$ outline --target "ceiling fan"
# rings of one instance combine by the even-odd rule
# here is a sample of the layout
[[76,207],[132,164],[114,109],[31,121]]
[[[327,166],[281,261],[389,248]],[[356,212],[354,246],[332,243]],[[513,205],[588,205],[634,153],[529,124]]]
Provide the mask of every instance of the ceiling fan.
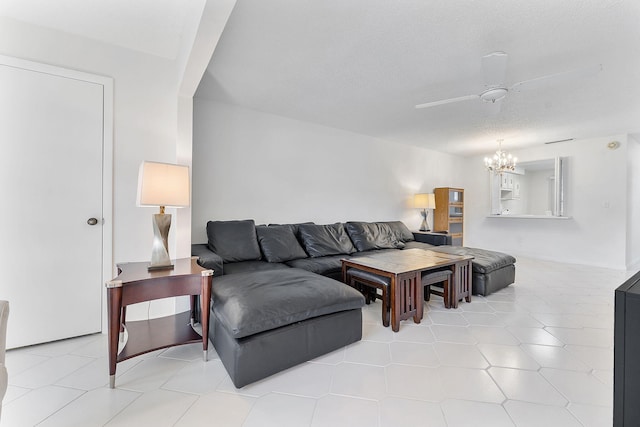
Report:
[[415,108],[420,109],[469,100],[479,99],[485,102],[494,103],[501,100],[506,97],[509,92],[524,89],[533,89],[544,85],[553,80],[553,83],[559,83],[562,81],[569,81],[592,74],[596,73],[602,70],[601,64],[543,76],[518,82],[508,86],[506,84],[506,75],[508,59],[508,54],[501,51],[497,51],[488,54],[482,57],[482,65],[485,89],[480,93],[418,104]]

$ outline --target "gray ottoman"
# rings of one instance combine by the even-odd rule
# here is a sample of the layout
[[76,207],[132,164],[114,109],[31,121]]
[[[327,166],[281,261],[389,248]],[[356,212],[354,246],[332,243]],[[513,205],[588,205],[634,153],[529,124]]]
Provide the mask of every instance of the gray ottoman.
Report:
[[433,246],[430,250],[452,254],[461,255],[470,255],[474,257],[472,264],[472,293],[486,296],[515,282],[515,266],[516,258],[505,253],[476,248],[453,246]]
[[239,388],[283,370],[360,340],[362,335],[362,321],[361,308],[364,304],[364,297],[357,291],[338,281],[296,268],[278,270],[241,273],[216,278],[212,287],[212,307],[209,336],[235,386]]

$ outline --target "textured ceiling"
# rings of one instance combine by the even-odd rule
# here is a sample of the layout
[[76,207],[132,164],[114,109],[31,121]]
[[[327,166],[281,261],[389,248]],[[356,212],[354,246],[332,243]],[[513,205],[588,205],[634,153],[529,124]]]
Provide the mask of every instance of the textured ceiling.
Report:
[[[197,95],[218,101],[394,141],[465,155],[494,151],[497,139],[504,139],[505,150],[559,139],[601,136],[640,131],[640,1],[550,0],[523,1],[505,0],[478,1],[474,0],[305,0],[238,0],[209,66]],[[480,57],[495,50],[509,53],[506,85],[539,76],[601,64],[602,72],[568,80],[552,79],[537,87],[509,94],[495,105],[476,100],[416,110],[414,104],[479,93],[484,89]]]
[[32,24],[57,30],[118,46],[170,59],[177,59],[181,40],[185,26],[192,24],[191,15],[201,13],[205,0],[0,0],[0,16],[4,16]]
[[[640,132],[640,0],[595,0],[428,0],[238,0],[200,87],[198,96],[394,141],[460,154],[493,152],[497,139],[504,139],[504,148],[508,149],[555,140]],[[205,0],[0,0],[0,15],[170,59],[177,58],[186,26],[198,21],[192,18],[201,11]],[[494,106],[476,99],[417,111],[414,104],[479,93],[484,89],[480,57],[497,50],[508,52],[507,85],[544,75],[601,64],[602,72],[585,77],[567,80],[555,79],[521,92],[511,92]]]

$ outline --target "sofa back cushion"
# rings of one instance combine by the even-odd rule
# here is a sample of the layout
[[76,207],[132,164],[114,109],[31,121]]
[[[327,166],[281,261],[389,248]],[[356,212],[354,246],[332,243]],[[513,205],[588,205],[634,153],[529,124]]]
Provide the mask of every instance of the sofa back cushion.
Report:
[[415,239],[413,234],[402,221],[388,221],[386,222],[380,222],[383,224],[387,224],[395,234],[398,240],[405,242],[414,241]]
[[291,228],[295,236],[298,237],[299,235],[299,226],[303,224],[313,224],[315,223],[310,221],[308,222],[300,223],[286,224],[282,224],[270,223],[269,226],[286,226]]
[[208,245],[211,250],[219,255],[225,263],[234,262],[256,260],[261,259],[261,254],[256,235],[255,224],[253,220],[236,220],[234,221],[209,221],[206,226],[208,239]]
[[377,222],[373,223],[361,222],[347,222],[345,225],[346,231],[359,252],[380,249],[396,249],[404,248],[404,243],[398,239],[396,235],[388,224]]
[[313,258],[325,256],[344,254],[350,254],[356,251],[342,223],[337,223],[328,225],[302,224],[298,226],[300,238],[307,253]]
[[297,229],[297,226],[285,225],[271,225],[269,226],[257,226],[256,231],[259,244],[265,259],[269,262],[274,263],[278,263],[303,258],[307,258],[307,254],[299,243],[294,233],[294,229]]

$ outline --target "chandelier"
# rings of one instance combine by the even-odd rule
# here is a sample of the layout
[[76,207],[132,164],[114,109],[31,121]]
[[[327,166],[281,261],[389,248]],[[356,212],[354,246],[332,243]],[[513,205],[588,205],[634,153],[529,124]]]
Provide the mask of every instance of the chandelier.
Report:
[[484,160],[486,168],[490,171],[493,171],[494,173],[509,172],[514,171],[516,166],[517,158],[506,152],[501,149],[502,140],[498,140],[498,149],[492,157],[485,157]]

